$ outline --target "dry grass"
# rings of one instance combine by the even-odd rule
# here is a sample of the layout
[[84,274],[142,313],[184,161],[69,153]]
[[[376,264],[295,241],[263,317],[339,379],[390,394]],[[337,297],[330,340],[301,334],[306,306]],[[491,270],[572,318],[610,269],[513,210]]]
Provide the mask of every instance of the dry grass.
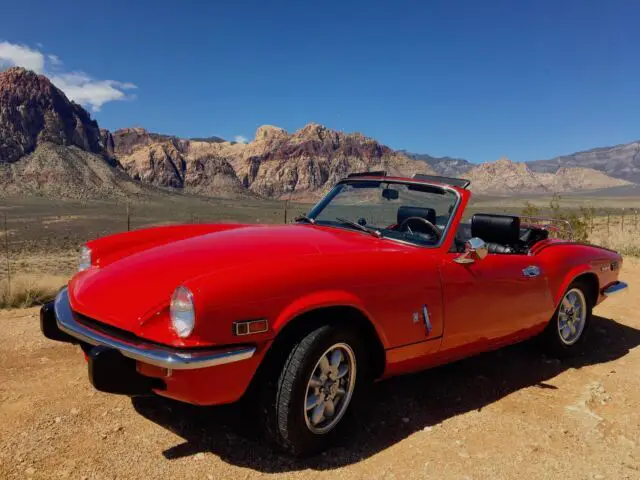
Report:
[[42,304],[52,299],[59,290],[68,281],[67,277],[48,275],[41,276],[29,275],[21,275],[12,280],[10,287],[6,279],[0,282],[0,308],[25,308]]
[[[53,202],[47,199],[0,199],[0,214],[7,212],[8,221],[9,263],[13,278],[11,292],[7,290],[7,271],[4,247],[4,231],[0,230],[0,309],[34,305],[51,298],[76,270],[79,247],[88,240],[127,230],[126,205],[109,202]],[[217,200],[179,197],[168,203],[137,203],[129,208],[131,229],[175,223],[240,222],[283,223],[284,202]],[[566,197],[557,202],[560,216],[578,219],[577,226],[589,242],[619,251],[626,257],[640,257],[640,214],[637,209],[640,204],[640,198],[623,198],[617,203],[605,202],[600,199],[582,199]],[[512,213],[522,210],[522,199],[501,199],[492,201],[483,201],[470,206],[468,214],[480,211],[490,213]],[[540,197],[530,203],[544,216],[551,216],[550,206],[554,199]],[[289,203],[288,220],[310,209],[309,205]],[[585,213],[591,211],[595,214],[585,217]],[[622,205],[626,214],[623,222]],[[589,206],[598,204],[598,209]]]
[[607,217],[598,217],[594,222],[593,229],[588,228],[588,242],[601,246],[615,250],[625,256],[640,257],[640,225],[632,221],[627,218],[624,226],[619,216],[611,216],[607,224]]

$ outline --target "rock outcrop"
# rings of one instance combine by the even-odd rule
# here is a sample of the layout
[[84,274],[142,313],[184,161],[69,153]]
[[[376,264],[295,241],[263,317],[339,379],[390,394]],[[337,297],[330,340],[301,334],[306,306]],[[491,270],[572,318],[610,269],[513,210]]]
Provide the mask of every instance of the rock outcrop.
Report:
[[[122,165],[134,178],[158,186],[181,188],[188,192],[206,193],[214,190],[221,196],[230,196],[238,191],[238,184],[249,192],[262,197],[275,198],[289,197],[314,200],[339,180],[354,171],[383,170],[396,175],[412,175],[417,172],[434,173],[426,164],[414,161],[363,135],[338,132],[317,124],[310,124],[292,134],[272,125],[259,127],[252,142],[245,144],[229,142],[208,142],[178,139],[171,137],[155,138],[142,130],[130,129],[114,132],[115,154]],[[215,161],[214,167],[208,169],[207,164]],[[215,181],[208,176],[215,171]],[[226,187],[217,191],[213,186]]]
[[48,143],[64,146],[75,146],[85,151],[98,154],[104,153],[103,139],[98,125],[81,106],[71,101],[45,77],[21,68],[10,68],[0,73],[0,164],[12,163],[35,151],[40,144]]

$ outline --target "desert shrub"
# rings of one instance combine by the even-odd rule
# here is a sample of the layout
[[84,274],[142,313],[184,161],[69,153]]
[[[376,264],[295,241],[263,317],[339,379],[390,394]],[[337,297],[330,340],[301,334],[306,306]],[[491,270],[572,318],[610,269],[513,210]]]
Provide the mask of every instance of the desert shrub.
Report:
[[521,214],[525,217],[533,217],[540,216],[541,214],[541,209],[532,203],[526,200],[525,205],[525,206],[522,210]]
[[33,276],[21,276],[12,280],[10,288],[6,280],[0,281],[0,308],[26,308],[42,304],[53,299],[58,291],[65,284],[66,279],[62,277],[52,276],[37,277]]
[[[564,210],[561,206],[560,202],[561,198],[558,194],[554,194],[549,204],[548,208],[549,212],[548,216],[557,222],[567,222],[571,227],[573,234],[573,240],[578,241],[587,241],[589,233],[590,218],[584,214],[591,214],[591,210],[585,210],[581,209],[580,213],[570,210]],[[541,214],[541,209],[530,202],[526,202],[524,207],[521,212],[522,217],[527,217],[546,216]],[[555,233],[555,237],[569,239],[569,233],[563,229]],[[595,208],[592,213],[595,214]]]
[[[588,238],[588,227],[589,225],[585,219],[575,211],[567,210],[563,210],[560,204],[561,197],[557,194],[554,194],[550,202],[549,207],[552,218],[557,221],[567,221],[571,227],[574,241],[585,242]],[[569,235],[562,232],[559,236],[568,239]]]

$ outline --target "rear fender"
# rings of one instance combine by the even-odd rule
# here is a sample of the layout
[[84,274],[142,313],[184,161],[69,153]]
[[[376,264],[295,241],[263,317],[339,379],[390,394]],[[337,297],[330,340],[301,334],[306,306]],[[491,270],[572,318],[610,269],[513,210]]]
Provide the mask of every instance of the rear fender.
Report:
[[[579,265],[571,269],[565,277],[558,290],[554,294],[554,304],[555,308],[557,308],[569,286],[574,281],[582,275],[587,274],[594,274],[599,281],[597,274],[590,266],[586,265]],[[593,300],[596,302],[599,300],[597,298]]]

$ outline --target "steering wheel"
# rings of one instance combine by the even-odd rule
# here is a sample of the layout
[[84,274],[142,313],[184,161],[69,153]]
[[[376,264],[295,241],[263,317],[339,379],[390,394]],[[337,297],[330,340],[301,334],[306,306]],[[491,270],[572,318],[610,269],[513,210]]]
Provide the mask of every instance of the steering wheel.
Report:
[[[412,234],[414,234],[409,224],[412,221],[421,221],[430,230],[432,235],[435,236],[436,240],[439,240],[441,236],[441,233],[439,229],[427,219],[420,217],[415,216],[413,217],[409,217],[404,220],[398,227],[398,231],[407,231]],[[422,232],[416,232],[419,233],[424,233]]]

